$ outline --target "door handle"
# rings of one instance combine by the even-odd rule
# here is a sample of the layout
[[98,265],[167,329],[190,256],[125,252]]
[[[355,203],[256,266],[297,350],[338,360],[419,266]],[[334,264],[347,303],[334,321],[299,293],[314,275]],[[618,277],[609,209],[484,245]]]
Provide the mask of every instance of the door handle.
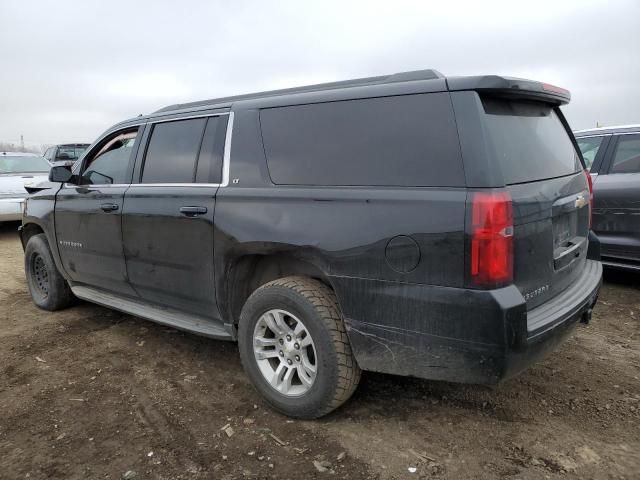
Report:
[[103,204],[99,207],[105,212],[110,212],[115,211],[119,209],[119,206],[116,204],[110,203],[107,203]]
[[198,206],[184,206],[180,208],[180,213],[186,216],[191,217],[205,214],[207,213],[207,209],[206,207]]

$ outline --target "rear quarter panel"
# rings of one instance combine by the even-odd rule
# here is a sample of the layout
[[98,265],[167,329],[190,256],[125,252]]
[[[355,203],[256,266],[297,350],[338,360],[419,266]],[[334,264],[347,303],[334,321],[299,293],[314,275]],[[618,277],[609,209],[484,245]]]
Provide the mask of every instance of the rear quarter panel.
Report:
[[[461,188],[319,187],[273,185],[269,176],[260,133],[258,109],[236,111],[231,153],[230,184],[218,190],[215,215],[215,254],[217,297],[222,314],[229,319],[225,280],[229,266],[244,255],[255,254],[267,255],[278,254],[297,258],[314,265],[330,278],[345,277],[373,279],[394,282],[455,286],[463,285],[464,254],[465,190]],[[418,247],[417,265],[404,273],[393,268],[386,259],[385,252],[401,257],[405,254],[416,260],[413,247],[405,251],[406,245],[388,246],[390,240],[398,236],[411,237]],[[344,292],[337,290],[338,298],[344,297]]]

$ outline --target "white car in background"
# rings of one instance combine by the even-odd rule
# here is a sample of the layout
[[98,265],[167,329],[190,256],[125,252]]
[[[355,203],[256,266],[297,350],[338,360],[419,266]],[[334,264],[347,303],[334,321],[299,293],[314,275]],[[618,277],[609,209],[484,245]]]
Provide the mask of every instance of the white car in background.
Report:
[[50,166],[44,157],[33,154],[14,152],[8,152],[0,151],[0,222],[22,220],[22,206],[27,193],[25,186],[35,185],[48,180]]

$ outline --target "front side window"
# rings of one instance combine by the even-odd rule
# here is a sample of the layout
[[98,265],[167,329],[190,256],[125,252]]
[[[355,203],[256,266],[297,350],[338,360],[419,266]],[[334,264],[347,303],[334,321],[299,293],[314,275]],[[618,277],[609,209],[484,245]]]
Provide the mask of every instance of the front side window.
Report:
[[195,178],[197,160],[207,119],[203,118],[180,120],[155,124],[146,152],[142,175],[141,183],[193,183]]
[[128,173],[131,156],[138,134],[137,126],[135,129],[122,132],[107,140],[95,155],[88,159],[81,180],[82,184],[96,185],[129,183]]
[[640,173],[640,135],[623,135],[625,136],[620,136],[614,157],[610,173]]
[[603,142],[604,137],[601,136],[597,137],[585,137],[576,139],[585,161],[586,167],[590,170]]

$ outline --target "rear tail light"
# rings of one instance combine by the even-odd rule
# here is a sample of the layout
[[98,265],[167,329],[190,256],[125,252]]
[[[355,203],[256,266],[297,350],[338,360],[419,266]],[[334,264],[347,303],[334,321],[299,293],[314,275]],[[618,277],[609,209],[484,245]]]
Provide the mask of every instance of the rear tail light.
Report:
[[592,225],[592,220],[593,198],[594,200],[593,191],[593,181],[591,175],[589,171],[585,169],[584,172],[585,173],[588,185],[589,193],[589,229],[591,229]]
[[513,278],[513,224],[512,201],[509,192],[473,192],[472,203],[470,255],[470,265],[471,283],[476,286],[494,288],[512,282]]

